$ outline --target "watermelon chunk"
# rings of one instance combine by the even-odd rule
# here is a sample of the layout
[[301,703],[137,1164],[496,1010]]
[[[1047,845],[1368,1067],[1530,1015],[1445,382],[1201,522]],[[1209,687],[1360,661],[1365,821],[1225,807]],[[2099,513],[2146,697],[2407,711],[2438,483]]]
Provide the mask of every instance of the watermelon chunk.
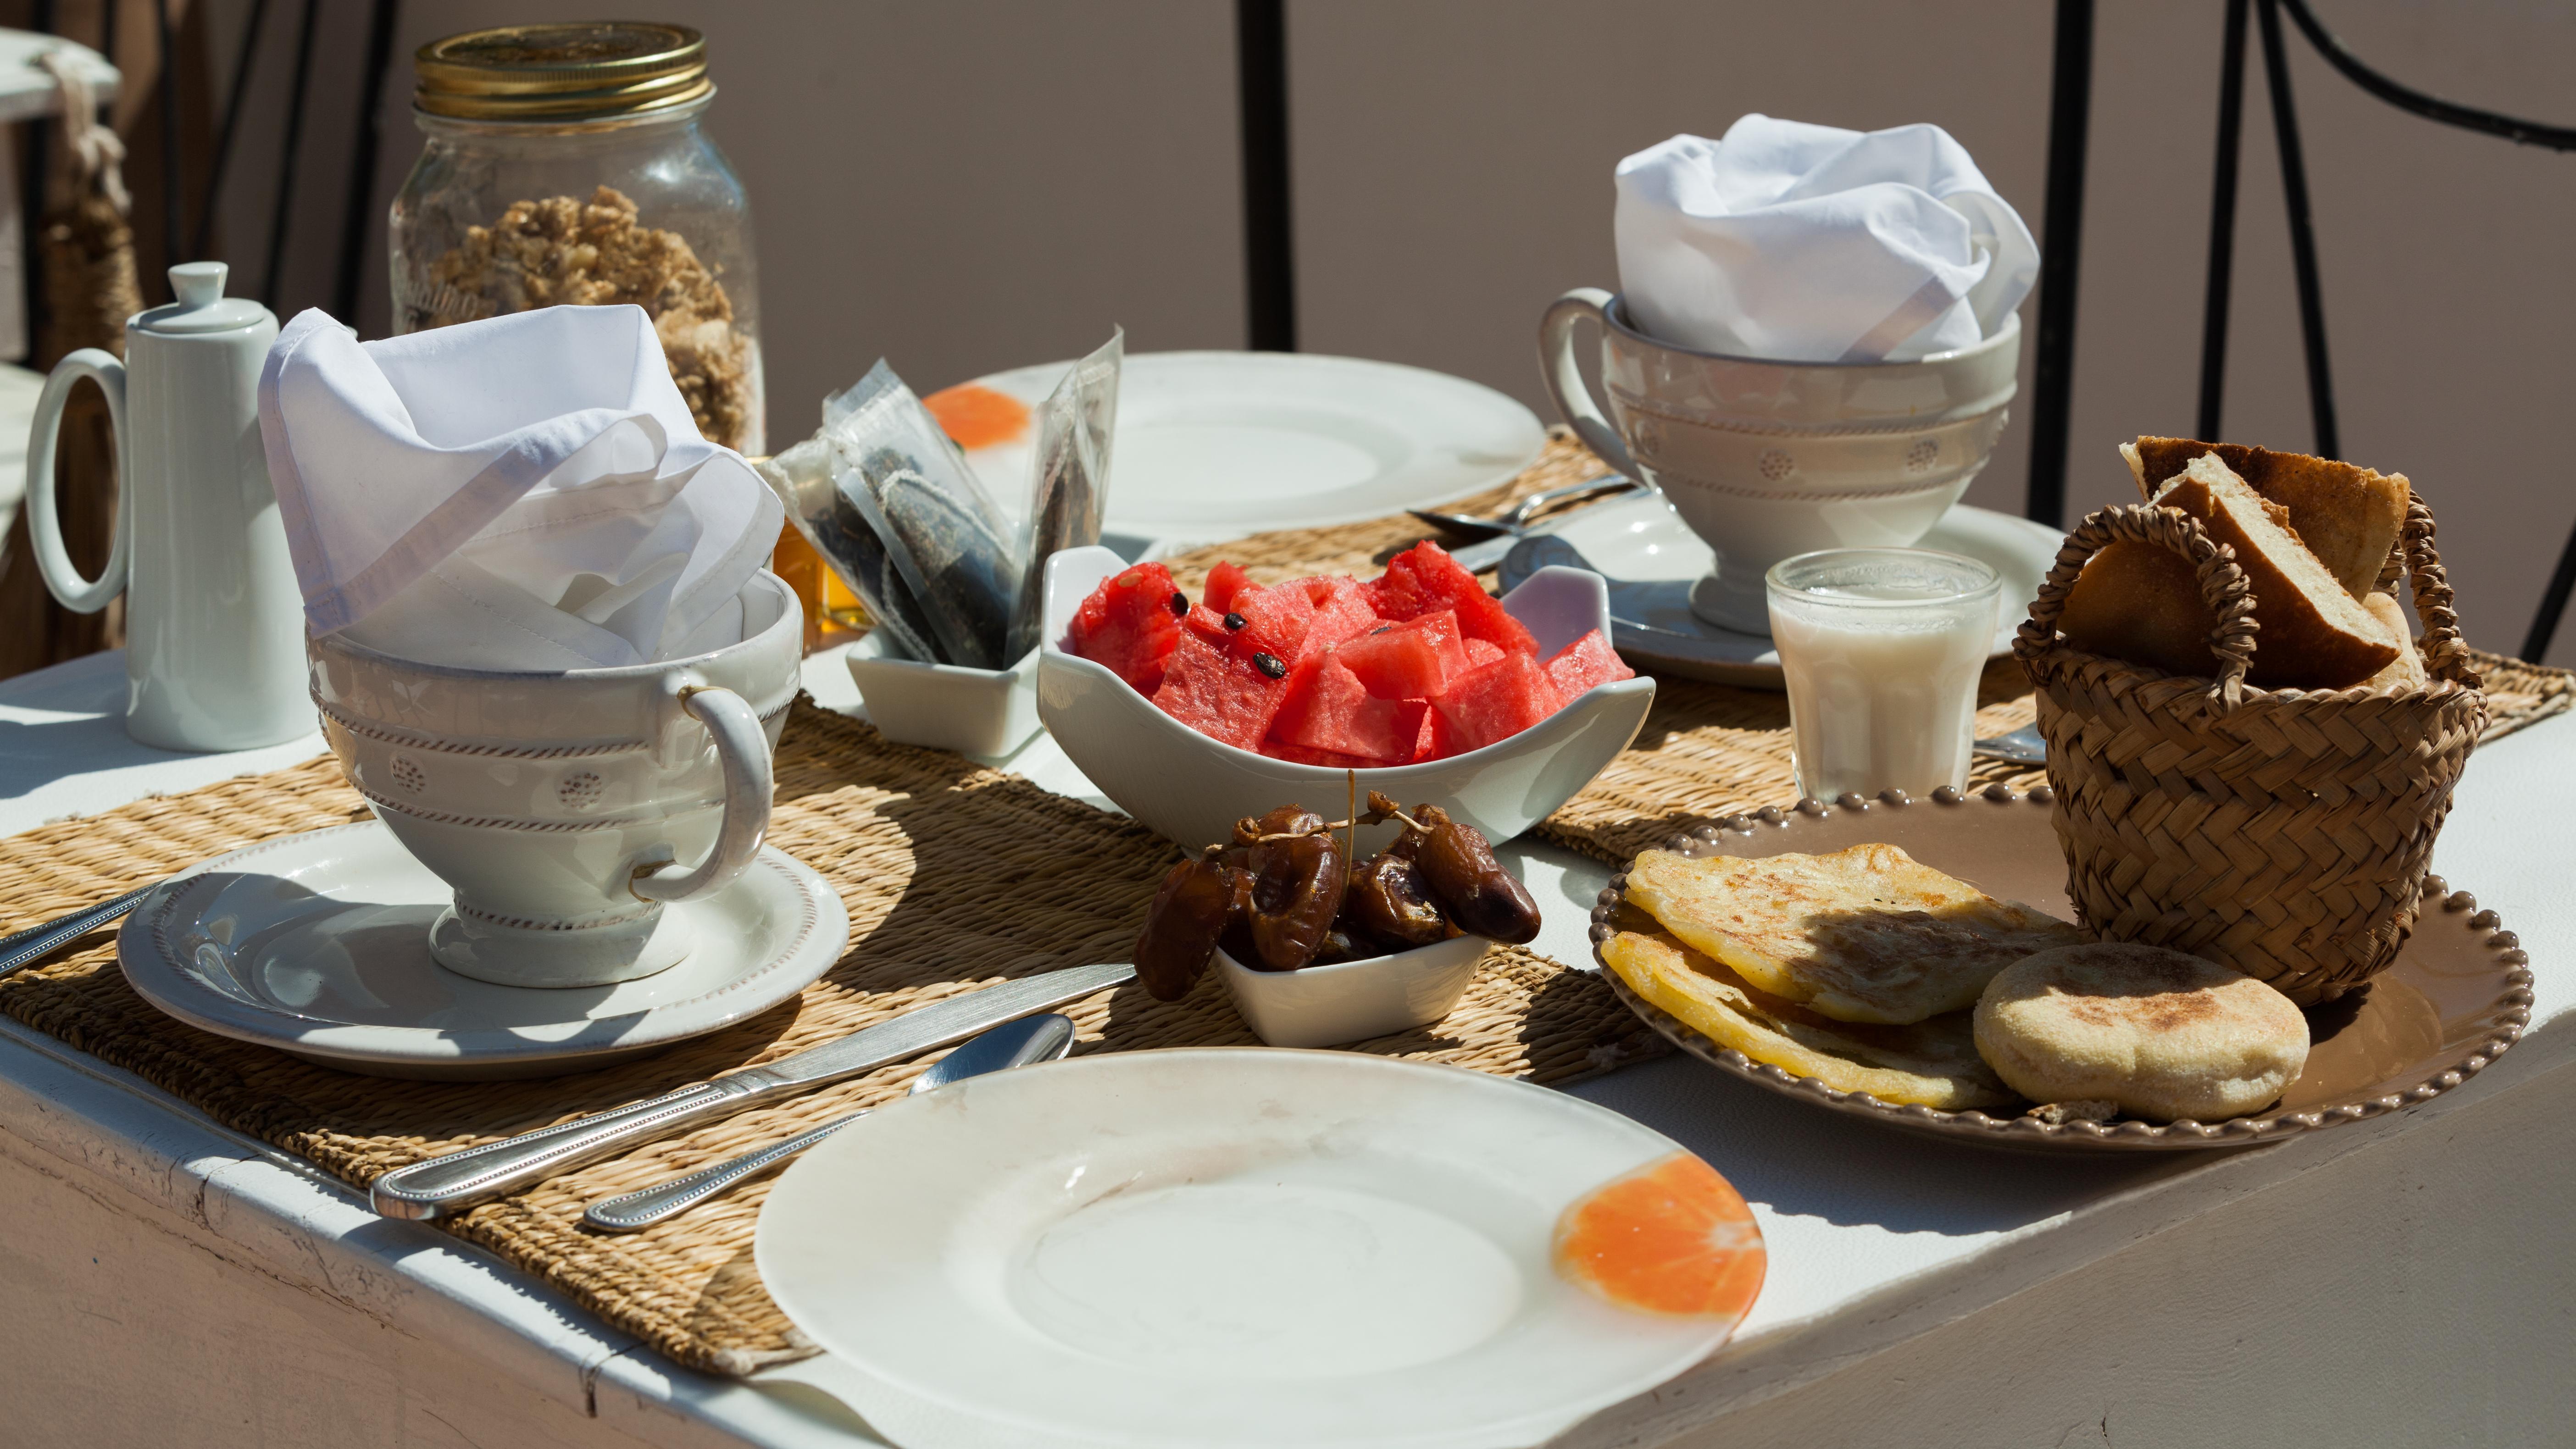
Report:
[[1221,615],[1203,605],[1192,606],[1180,621],[1181,627],[1202,639],[1221,648],[1230,647],[1233,634],[1224,626]]
[[1444,610],[1401,623],[1381,625],[1335,651],[1371,694],[1387,700],[1426,699],[1442,693],[1471,667],[1470,653],[1461,640],[1455,611]]
[[1233,630],[1232,650],[1247,659],[1258,653],[1268,653],[1286,666],[1298,660],[1316,611],[1304,590],[1285,586],[1273,588],[1246,585],[1232,596],[1230,617],[1243,619],[1243,627]]
[[1438,544],[1425,540],[1393,558],[1380,578],[1371,584],[1373,606],[1381,617],[1399,622],[1444,609],[1455,610],[1462,634],[1469,639],[1481,639],[1509,651],[1536,655],[1536,640],[1487,593],[1472,574],[1454,561]]
[[1398,736],[1407,741],[1407,750],[1400,763],[1416,763],[1439,759],[1449,752],[1444,748],[1443,731],[1439,717],[1427,700],[1408,700],[1400,703],[1397,718]]
[[1508,651],[1484,638],[1466,639],[1465,646],[1469,669],[1481,668],[1503,657]]
[[1153,703],[1167,714],[1210,738],[1248,750],[1257,749],[1269,730],[1288,689],[1287,671],[1272,679],[1247,656],[1206,641],[1193,632],[1182,632],[1169,656],[1160,685],[1152,696]]
[[1286,694],[1271,727],[1271,743],[1332,752],[1376,764],[1400,760],[1413,741],[1398,731],[1399,700],[1374,697],[1334,650],[1309,654],[1291,674]]
[[1238,592],[1250,585],[1250,580],[1244,570],[1228,561],[1220,561],[1211,570],[1203,589],[1202,602],[1211,610],[1221,616],[1232,608],[1234,598]]
[[1348,642],[1380,626],[1381,621],[1374,611],[1366,585],[1346,576],[1302,579],[1281,587],[1301,587],[1316,610],[1301,649],[1308,654]]
[[1178,598],[1186,605],[1167,568],[1159,563],[1136,564],[1100,584],[1081,604],[1070,626],[1067,647],[1078,656],[1103,664],[1141,693],[1152,694],[1162,681],[1166,661],[1180,637],[1180,620],[1171,605]]
[[1560,698],[1569,703],[1596,685],[1634,678],[1634,671],[1625,664],[1599,630],[1588,631],[1545,663],[1544,670]]
[[1560,701],[1546,673],[1530,654],[1513,652],[1468,673],[1445,694],[1430,701],[1433,711],[1447,729],[1439,741],[1447,753],[1463,753],[1505,739],[1545,719],[1560,707]]

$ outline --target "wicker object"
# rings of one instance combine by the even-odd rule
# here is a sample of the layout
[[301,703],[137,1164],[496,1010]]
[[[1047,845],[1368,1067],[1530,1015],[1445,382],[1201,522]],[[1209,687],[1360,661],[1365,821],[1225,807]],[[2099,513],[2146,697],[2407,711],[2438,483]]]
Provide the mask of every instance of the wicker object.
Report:
[[[2389,966],[2412,929],[2427,864],[2455,782],[2488,717],[2480,676],[2470,665],[2434,542],[2433,518],[2413,499],[2399,545],[2426,633],[2419,645],[2431,685],[2395,692],[2264,690],[2243,682],[2258,640],[2255,602],[2234,556],[2181,511],[2144,505],[2107,508],[2088,517],[2063,546],[2014,644],[2037,689],[2037,724],[2049,747],[2048,779],[2057,796],[2056,827],[2069,864],[2069,893],[2084,924],[2109,939],[2166,945],[2211,959],[2271,983],[2301,1006],[2332,1000]],[[2149,544],[2189,558],[2216,619],[2210,644],[2220,663],[2216,679],[2172,676],[2070,647],[2055,628],[2069,590],[2087,560],[2115,540]]]

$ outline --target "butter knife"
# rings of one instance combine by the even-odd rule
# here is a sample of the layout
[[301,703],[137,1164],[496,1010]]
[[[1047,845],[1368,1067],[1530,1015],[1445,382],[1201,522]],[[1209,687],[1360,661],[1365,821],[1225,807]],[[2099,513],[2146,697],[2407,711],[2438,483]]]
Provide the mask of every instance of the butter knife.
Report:
[[119,920],[161,884],[157,882],[46,923],[0,937],[0,976],[11,974],[81,936]]
[[1073,1001],[1134,979],[1135,967],[1122,963],[1063,968],[952,997],[765,1065],[691,1085],[650,1100],[416,1163],[378,1177],[370,1189],[371,1206],[382,1216],[409,1220],[446,1217],[653,1139],[775,1099],[799,1094],[962,1040],[1002,1023]]

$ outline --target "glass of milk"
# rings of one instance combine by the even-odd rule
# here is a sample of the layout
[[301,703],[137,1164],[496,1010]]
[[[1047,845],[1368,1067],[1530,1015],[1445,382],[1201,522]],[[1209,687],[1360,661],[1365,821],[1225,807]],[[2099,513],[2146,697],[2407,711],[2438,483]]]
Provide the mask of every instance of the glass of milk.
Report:
[[1772,636],[1786,676],[1797,783],[1802,796],[1831,800],[1849,791],[1872,797],[1891,786],[1920,797],[1941,786],[1964,787],[1971,756],[1978,681],[1996,640],[2000,583],[1996,570],[1977,560],[1948,553],[1906,548],[1855,548],[1811,552],[1783,560],[1765,574]]

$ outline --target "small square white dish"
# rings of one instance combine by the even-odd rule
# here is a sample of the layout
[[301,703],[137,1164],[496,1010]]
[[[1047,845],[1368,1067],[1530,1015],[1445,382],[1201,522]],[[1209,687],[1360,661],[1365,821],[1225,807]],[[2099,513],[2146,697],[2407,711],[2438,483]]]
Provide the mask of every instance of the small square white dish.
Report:
[[1440,1021],[1457,1004],[1492,942],[1480,936],[1464,935],[1403,952],[1282,972],[1259,970],[1240,963],[1220,946],[1213,960],[1241,1015],[1263,1041],[1272,1047],[1313,1048],[1343,1045]]
[[989,757],[1007,755],[1039,729],[1035,688],[1039,651],[1033,649],[1008,670],[994,671],[920,661],[903,654],[883,630],[873,630],[847,648],[844,658],[871,722],[891,741]]

